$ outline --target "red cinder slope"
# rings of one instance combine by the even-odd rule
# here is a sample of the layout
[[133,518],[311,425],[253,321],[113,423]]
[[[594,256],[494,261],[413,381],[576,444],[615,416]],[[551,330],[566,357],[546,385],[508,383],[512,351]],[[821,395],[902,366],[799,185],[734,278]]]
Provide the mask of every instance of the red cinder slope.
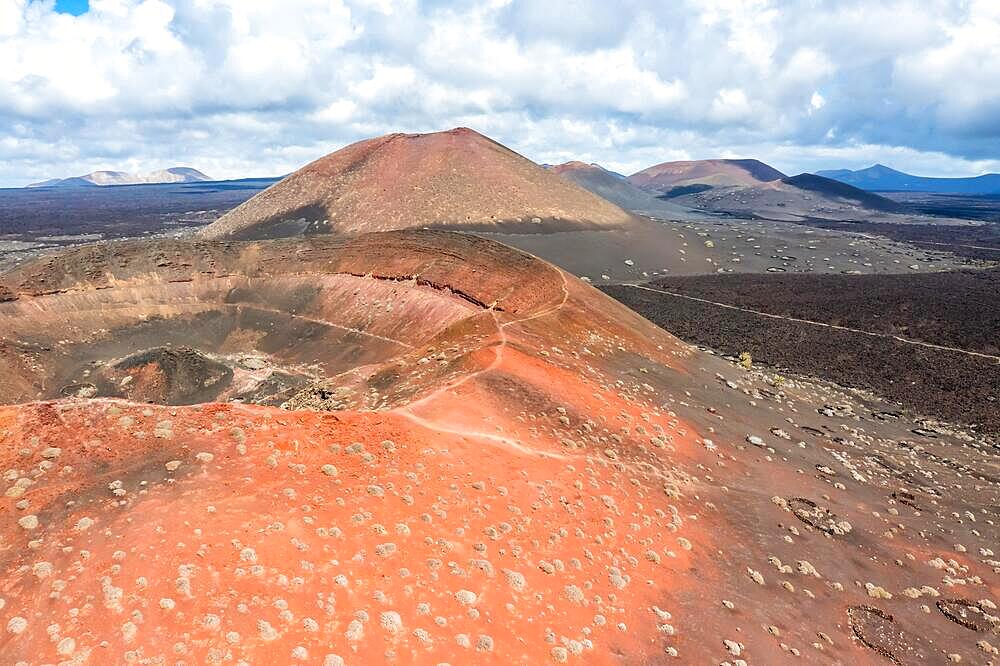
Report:
[[628,181],[645,190],[660,193],[668,191],[674,187],[698,184],[714,186],[752,186],[784,178],[785,174],[762,162],[752,159],[714,159],[706,160],[667,162],[650,167],[628,177]]
[[[241,359],[252,353],[264,365],[287,363],[293,352],[268,338],[261,315],[225,321],[228,302],[250,311],[248,288],[278,295],[275,279],[307,278],[314,287],[273,301],[286,322],[306,319],[305,337],[345,326],[361,339],[392,338],[401,345],[324,374],[322,368],[287,401],[293,410],[246,404],[148,405],[112,398],[47,400],[0,407],[0,462],[4,477],[0,526],[0,663],[20,663],[611,664],[692,663],[943,663],[950,653],[981,664],[992,644],[996,597],[995,453],[956,433],[914,434],[908,421],[811,384],[776,380],[693,350],[583,283],[532,257],[486,240],[442,232],[405,232],[269,244],[186,243],[113,245],[24,269],[4,285],[18,299],[0,304],[0,343],[13,358],[28,354],[48,373],[37,346],[93,348],[92,376],[106,364],[103,335],[140,336],[159,346],[157,318],[186,323],[189,346],[223,363],[225,354],[198,346],[220,335]],[[121,315],[106,331],[78,332],[76,320],[90,308]],[[65,327],[32,333],[23,321],[55,310],[67,313]],[[337,346],[319,344],[314,355],[337,354]]]
[[351,233],[429,227],[512,229],[532,232],[587,228],[613,228],[630,222],[632,216],[613,204],[561,178],[507,148],[468,128],[460,128],[428,134],[392,134],[355,143],[313,162],[228,213],[201,232],[204,238],[269,238],[304,234]]

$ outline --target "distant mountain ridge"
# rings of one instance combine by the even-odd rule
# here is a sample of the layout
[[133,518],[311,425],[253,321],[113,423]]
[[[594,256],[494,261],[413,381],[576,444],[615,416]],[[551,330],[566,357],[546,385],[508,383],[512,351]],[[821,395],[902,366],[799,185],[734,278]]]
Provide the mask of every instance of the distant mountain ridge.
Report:
[[816,175],[832,179],[869,191],[904,191],[977,195],[982,194],[1000,194],[1000,174],[992,173],[975,177],[955,178],[922,177],[899,171],[881,164],[877,164],[867,168],[853,171],[846,169],[816,171]]
[[210,177],[194,168],[186,167],[172,167],[166,169],[140,174],[117,171],[96,171],[82,176],[78,176],[62,179],[52,179],[27,185],[28,188],[47,187],[95,187],[113,185],[153,184],[198,182],[211,181]]

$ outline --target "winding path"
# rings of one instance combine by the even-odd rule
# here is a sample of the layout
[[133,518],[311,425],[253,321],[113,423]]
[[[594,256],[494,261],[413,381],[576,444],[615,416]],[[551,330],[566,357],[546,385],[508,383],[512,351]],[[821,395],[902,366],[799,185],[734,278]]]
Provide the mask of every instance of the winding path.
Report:
[[505,330],[508,326],[519,324],[553,314],[565,306],[569,297],[568,282],[562,269],[555,268],[562,281],[561,287],[563,294],[559,302],[555,305],[532,315],[500,324],[497,310],[491,308],[487,309],[495,323],[499,340],[494,346],[494,359],[487,365],[462,377],[458,380],[436,390],[424,397],[392,411],[425,428],[447,434],[472,437],[498,443],[519,453],[564,459],[569,459],[564,455],[530,449],[511,439],[489,433],[469,430],[463,428],[455,429],[439,425],[414,413],[414,408],[430,403],[445,393],[453,391],[476,377],[496,369],[502,363],[504,350],[509,340]]
[[877,333],[865,330],[775,314],[687,295],[672,291],[654,288],[645,285],[633,283],[621,283],[622,286],[653,292],[733,310],[754,314],[759,316],[860,334],[872,337],[895,340],[903,343],[943,351],[953,352],[1000,362],[1000,356],[998,356],[914,340],[895,335]]

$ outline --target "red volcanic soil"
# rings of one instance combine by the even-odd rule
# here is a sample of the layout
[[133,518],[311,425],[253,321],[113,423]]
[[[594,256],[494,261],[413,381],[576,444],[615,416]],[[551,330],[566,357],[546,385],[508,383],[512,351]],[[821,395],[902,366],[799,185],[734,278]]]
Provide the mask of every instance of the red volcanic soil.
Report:
[[586,228],[612,228],[628,223],[632,217],[617,206],[551,173],[522,156],[472,130],[461,128],[430,134],[392,134],[356,143],[315,161],[237,207],[201,232],[204,238],[268,238],[306,234],[366,232],[429,227],[512,229],[534,232]]
[[[174,242],[106,245],[30,266],[2,280],[16,300],[0,303],[0,350],[47,377],[90,348],[91,377],[120,358],[109,338],[142,339],[159,350],[175,325],[188,332],[185,347],[223,364],[231,351],[245,367],[314,365],[311,382],[287,400],[291,409],[213,401],[187,406],[144,404],[111,397],[47,400],[0,406],[0,464],[4,474],[0,534],[0,663],[44,663],[583,664],[724,663],[945,663],[951,654],[975,664],[996,658],[998,457],[992,444],[941,428],[917,427],[905,416],[812,383],[775,379],[694,350],[595,290],[540,260],[484,239],[443,232],[398,232],[266,243]],[[48,391],[24,370],[0,387],[10,403],[26,389]],[[269,323],[303,336],[307,357]],[[102,331],[86,325],[93,311],[110,318]]]
[[668,191],[674,187],[697,184],[715,186],[752,186],[767,182],[785,178],[785,174],[755,159],[714,159],[712,160],[682,161],[668,162],[650,167],[628,177],[628,181],[643,189],[659,193]]

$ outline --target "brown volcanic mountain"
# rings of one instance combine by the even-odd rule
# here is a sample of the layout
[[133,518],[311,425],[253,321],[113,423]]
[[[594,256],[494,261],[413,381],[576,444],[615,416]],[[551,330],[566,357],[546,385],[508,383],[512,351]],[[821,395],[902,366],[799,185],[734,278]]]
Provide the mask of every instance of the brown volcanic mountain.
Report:
[[508,228],[550,231],[564,229],[618,227],[631,221],[630,213],[546,170],[518,154],[472,130],[461,128],[430,134],[392,134],[356,143],[311,163],[217,220],[202,232],[203,237],[256,239],[320,233],[351,233],[427,227]]
[[549,167],[551,171],[612,202],[627,210],[673,220],[685,220],[702,217],[699,213],[682,205],[661,199],[629,182],[627,179],[596,164],[588,164],[578,161],[572,161]]
[[753,186],[787,177],[783,173],[764,163],[754,159],[714,159],[708,160],[666,162],[648,168],[628,177],[628,181],[640,188],[660,194],[670,191],[672,188],[695,185],[706,185],[714,187],[727,186]]

